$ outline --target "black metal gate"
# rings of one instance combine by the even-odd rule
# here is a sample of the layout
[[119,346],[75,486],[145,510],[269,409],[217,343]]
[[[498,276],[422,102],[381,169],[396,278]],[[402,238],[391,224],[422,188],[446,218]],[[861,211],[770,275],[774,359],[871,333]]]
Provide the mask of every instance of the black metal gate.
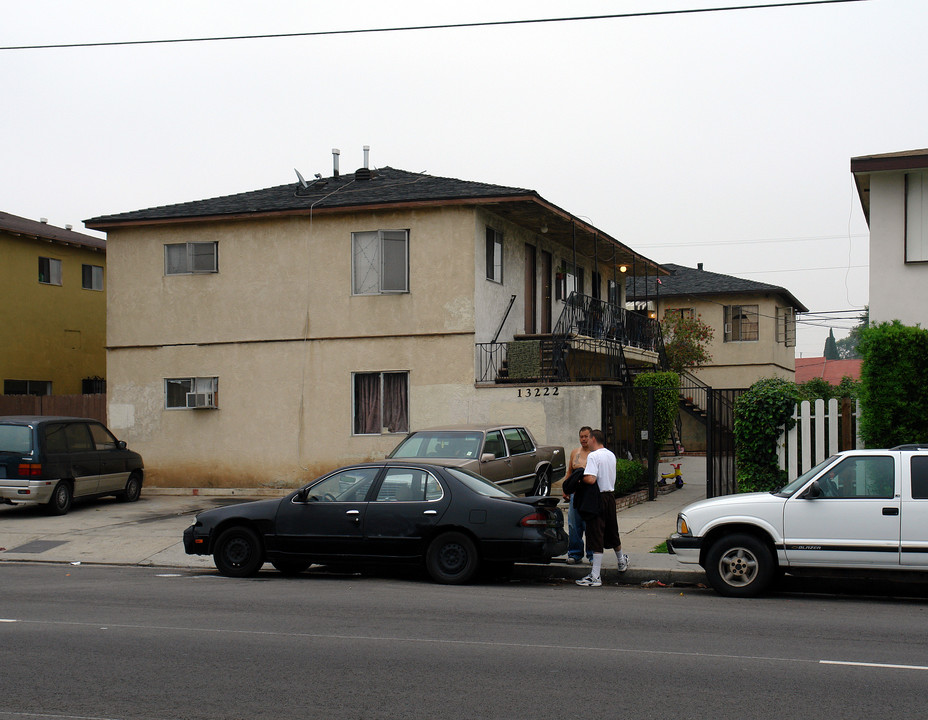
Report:
[[719,389],[707,388],[706,393],[706,441],[707,477],[706,494],[708,498],[737,493],[734,433],[735,401],[746,390],[742,389]]

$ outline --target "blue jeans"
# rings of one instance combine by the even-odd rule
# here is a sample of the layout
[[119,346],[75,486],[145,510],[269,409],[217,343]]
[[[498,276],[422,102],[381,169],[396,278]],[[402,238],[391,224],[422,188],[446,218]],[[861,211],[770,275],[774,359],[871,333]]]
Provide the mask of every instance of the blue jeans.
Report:
[[[584,542],[585,522],[578,511],[574,508],[573,496],[571,496],[569,504],[568,519],[569,544],[568,549],[568,556],[579,560],[584,554]],[[587,552],[586,555],[588,560],[592,560],[592,553]]]

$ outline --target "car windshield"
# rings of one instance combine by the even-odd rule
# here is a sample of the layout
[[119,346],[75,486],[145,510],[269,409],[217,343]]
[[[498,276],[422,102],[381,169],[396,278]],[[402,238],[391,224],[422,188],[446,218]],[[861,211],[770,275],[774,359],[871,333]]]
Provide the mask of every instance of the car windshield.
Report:
[[778,496],[785,497],[789,497],[804,485],[812,478],[837,459],[837,456],[831,456],[804,473],[796,479],[773,493]]
[[0,425],[0,452],[20,454],[27,455],[32,453],[32,439],[33,437],[32,428],[21,425]]
[[471,431],[436,431],[434,432],[417,432],[410,435],[390,454],[390,458],[447,458],[476,459],[479,451],[483,433]]
[[516,496],[479,475],[459,468],[453,468],[449,467],[444,469],[452,476],[473,491],[481,495],[488,497],[496,497],[511,498]]

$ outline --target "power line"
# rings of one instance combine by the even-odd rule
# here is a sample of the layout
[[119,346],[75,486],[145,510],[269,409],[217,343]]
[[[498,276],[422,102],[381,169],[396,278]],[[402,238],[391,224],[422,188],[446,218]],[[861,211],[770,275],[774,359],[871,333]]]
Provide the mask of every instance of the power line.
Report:
[[707,13],[820,5],[866,2],[871,0],[800,0],[793,2],[783,2],[748,5],[671,10],[564,17],[424,25],[286,33],[144,40],[47,44],[10,46],[1,46],[0,50],[33,50],[167,44],[307,37],[451,29],[465,29],[483,27],[559,23],[569,22]]
[[852,237],[861,238],[870,236],[864,233],[859,233],[851,235],[845,234],[838,235],[794,237],[784,238],[763,238],[748,240],[734,240],[691,242],[644,244],[639,245],[645,250],[651,250],[656,248],[675,247],[690,247],[738,245],[795,242],[842,239]]

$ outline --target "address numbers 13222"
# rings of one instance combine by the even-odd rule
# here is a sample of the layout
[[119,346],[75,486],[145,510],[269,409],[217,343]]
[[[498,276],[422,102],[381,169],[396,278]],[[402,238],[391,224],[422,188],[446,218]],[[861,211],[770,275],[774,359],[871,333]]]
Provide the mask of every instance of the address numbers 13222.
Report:
[[517,390],[519,398],[531,398],[538,397],[559,396],[559,387],[554,387],[546,386],[548,387],[520,388]]

